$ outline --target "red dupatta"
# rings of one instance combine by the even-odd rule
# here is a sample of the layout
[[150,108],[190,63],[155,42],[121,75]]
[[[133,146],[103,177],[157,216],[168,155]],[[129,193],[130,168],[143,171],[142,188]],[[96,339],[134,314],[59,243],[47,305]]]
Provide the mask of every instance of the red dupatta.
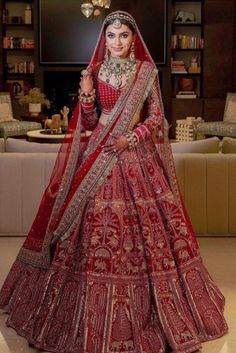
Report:
[[[115,137],[126,133],[133,117],[145,100],[152,85],[157,84],[159,95],[159,103],[164,120],[163,109],[156,67],[143,41],[141,34],[136,25],[135,46],[135,56],[139,63],[136,74],[127,85],[112,111],[111,118],[102,131],[95,144],[86,153],[86,157],[82,158],[83,154],[80,141],[81,137],[81,107],[79,101],[74,112],[66,135],[61,147],[48,185],[42,199],[38,212],[25,242],[18,255],[18,259],[37,267],[48,268],[50,262],[52,246],[60,239],[69,237],[72,232],[79,228],[82,214],[87,202],[88,198],[95,194],[98,187],[102,184],[116,162],[118,157],[114,153],[104,154],[103,149],[104,145],[113,143]],[[172,189],[178,199],[180,199],[174,168],[173,160],[168,142],[168,137],[165,130],[163,143],[159,145],[159,154]],[[89,66],[93,72],[98,64],[103,61],[105,52],[104,24],[103,25]],[[128,13],[118,11],[123,14],[133,19]]]
[[[86,156],[80,164],[78,162],[81,156],[80,149],[80,131],[81,111],[79,103],[74,114],[78,114],[76,128],[73,133],[74,137],[69,134],[65,139],[57,158],[50,182],[45,192],[39,208],[38,213],[26,240],[18,255],[18,259],[36,266],[47,268],[50,263],[50,258],[51,246],[57,242],[60,238],[68,237],[79,225],[83,211],[89,197],[93,195],[109,173],[117,160],[117,155],[114,153],[107,154],[103,153],[103,145],[114,143],[114,138],[128,131],[131,120],[138,110],[139,106],[144,102],[148,92],[156,77],[156,71],[155,66],[147,62],[142,62],[139,66],[132,82],[130,82],[113,109],[112,117],[102,131],[99,137]],[[73,116],[72,123],[76,120]]]

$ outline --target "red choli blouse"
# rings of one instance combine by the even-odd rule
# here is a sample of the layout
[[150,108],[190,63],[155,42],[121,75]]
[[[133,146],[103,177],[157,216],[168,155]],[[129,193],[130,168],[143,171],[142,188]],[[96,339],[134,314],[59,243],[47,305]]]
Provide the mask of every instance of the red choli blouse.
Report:
[[97,101],[100,108],[102,112],[107,113],[109,113],[112,109],[116,103],[119,98],[122,91],[122,89],[116,89],[115,87],[108,83],[106,83],[98,78],[97,77],[96,83]]
[[[144,105],[144,109],[145,115],[142,123],[137,127],[133,130],[139,140],[148,136],[150,136],[154,128],[156,128],[161,125],[162,116],[161,118],[160,99],[157,89],[156,85],[154,84],[146,100]],[[105,82],[98,78],[98,74],[99,70],[96,70],[94,74],[94,85],[96,93],[96,103],[100,111],[104,113],[109,113],[113,108],[120,96],[123,88],[117,89],[110,84]],[[94,103],[82,103],[82,123],[85,129],[89,130],[93,130],[96,126],[99,118],[97,108]]]

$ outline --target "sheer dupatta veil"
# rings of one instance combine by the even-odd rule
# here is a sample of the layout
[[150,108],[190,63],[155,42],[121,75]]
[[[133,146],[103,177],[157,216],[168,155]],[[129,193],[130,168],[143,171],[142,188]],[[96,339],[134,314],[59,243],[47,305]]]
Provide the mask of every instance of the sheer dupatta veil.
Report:
[[[52,248],[59,239],[67,237],[79,225],[84,208],[89,197],[94,194],[111,170],[117,159],[116,155],[103,153],[103,145],[112,143],[113,136],[118,136],[127,132],[130,121],[145,100],[153,84],[157,85],[159,104],[162,116],[162,126],[158,127],[161,131],[162,138],[157,147],[160,160],[172,190],[182,209],[185,214],[178,188],[172,155],[168,139],[168,131],[166,127],[160,89],[156,67],[137,27],[132,17],[127,13],[118,11],[131,19],[135,26],[135,56],[140,64],[135,75],[129,83],[112,111],[112,117],[90,152],[84,158],[81,140],[81,106],[79,101],[74,111],[67,133],[58,154],[49,184],[44,193],[38,212],[25,242],[18,255],[18,259],[37,267],[48,268],[50,261]],[[104,24],[103,23],[92,58],[88,66],[92,72],[96,69],[97,65],[104,60],[105,50]],[[186,223],[191,227],[190,222]]]

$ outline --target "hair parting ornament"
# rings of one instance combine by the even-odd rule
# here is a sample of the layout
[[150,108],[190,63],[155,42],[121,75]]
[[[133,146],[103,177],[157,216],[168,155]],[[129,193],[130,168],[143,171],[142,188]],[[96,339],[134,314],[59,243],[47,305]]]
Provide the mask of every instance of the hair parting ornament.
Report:
[[136,24],[134,19],[127,13],[117,11],[119,12],[116,12],[109,14],[106,18],[104,22],[104,25],[106,25],[109,23],[113,23],[111,24],[115,27],[114,28],[118,29],[120,28],[122,24],[122,20],[125,21],[131,25],[134,29],[136,28]]
[[121,28],[122,24],[120,20],[117,18],[116,18],[113,23],[113,27],[117,29]]

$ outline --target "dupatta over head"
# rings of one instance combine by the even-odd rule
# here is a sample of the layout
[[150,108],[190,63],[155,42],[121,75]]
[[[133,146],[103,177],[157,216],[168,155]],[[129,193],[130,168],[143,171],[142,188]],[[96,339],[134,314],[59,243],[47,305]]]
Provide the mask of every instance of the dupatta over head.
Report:
[[[95,49],[88,67],[93,73],[99,63],[104,60],[105,52],[105,41],[104,28],[108,20],[117,18],[124,19],[131,23],[136,32],[134,41],[135,51],[135,57],[140,64],[137,67],[137,71],[127,85],[113,109],[108,123],[104,126],[94,145],[86,150],[86,157],[81,140],[81,104],[78,102],[71,119],[67,133],[58,154],[49,183],[44,193],[38,212],[24,244],[18,255],[19,260],[37,267],[48,268],[50,264],[52,250],[58,240],[68,238],[72,232],[79,230],[82,215],[88,199],[95,194],[98,187],[102,184],[116,162],[118,157],[115,153],[105,154],[103,150],[104,145],[114,143],[114,138],[126,133],[133,117],[143,104],[149,93],[152,85],[155,84],[157,89],[160,109],[162,117],[162,125],[160,129],[162,133],[162,138],[157,147],[161,163],[171,188],[183,211],[186,216],[178,188],[172,154],[168,140],[168,130],[165,121],[162,101],[156,66],[145,44],[133,17],[128,13],[121,11],[117,11],[108,15],[102,26]],[[190,222],[186,223],[191,227]]]

